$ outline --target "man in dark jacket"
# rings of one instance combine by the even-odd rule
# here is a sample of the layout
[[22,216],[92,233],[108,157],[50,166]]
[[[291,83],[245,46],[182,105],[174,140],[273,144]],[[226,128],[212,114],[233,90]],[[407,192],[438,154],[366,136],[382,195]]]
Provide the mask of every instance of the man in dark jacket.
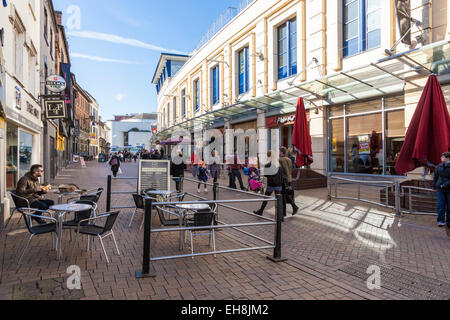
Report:
[[[48,210],[50,206],[54,205],[54,201],[45,199],[44,200],[43,195],[47,193],[47,188],[40,185],[39,179],[43,174],[43,169],[42,165],[33,165],[28,173],[27,173],[18,181],[16,190],[16,194],[21,197],[26,198],[29,202],[31,208],[42,210]],[[37,218],[34,219],[40,224],[45,224],[45,220]],[[26,201],[25,203],[19,203],[20,206],[27,207]],[[36,212],[35,215],[41,215],[40,213]]]
[[291,159],[288,158],[287,153],[288,155],[287,148],[281,146],[280,151],[280,158],[279,160],[280,164],[283,169],[283,186],[282,193],[284,198],[283,201],[283,212],[286,217],[286,206],[288,202],[291,205],[293,209],[292,215],[296,215],[299,209],[296,204],[293,196],[294,192],[292,188],[292,172],[293,168]]
[[450,152],[444,152],[441,157],[441,161],[442,163],[437,166],[434,174],[433,189],[437,190],[438,212],[438,227],[446,227],[447,234],[450,238]]
[[172,159],[170,168],[173,179],[175,181],[176,185],[176,189],[178,192],[182,192],[182,178],[184,178],[184,171],[185,171],[187,167],[184,161],[183,156],[183,152],[179,151],[178,150],[177,159]]

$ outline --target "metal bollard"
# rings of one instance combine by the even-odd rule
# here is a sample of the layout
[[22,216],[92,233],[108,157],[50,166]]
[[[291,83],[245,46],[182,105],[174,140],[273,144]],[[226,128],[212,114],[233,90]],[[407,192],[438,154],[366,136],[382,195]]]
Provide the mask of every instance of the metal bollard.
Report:
[[276,219],[275,234],[275,245],[274,252],[272,257],[266,257],[269,259],[274,262],[283,262],[287,260],[286,258],[282,258],[281,255],[281,231],[283,215],[283,195],[281,194],[277,194],[276,197],[277,198],[275,210]]
[[145,197],[145,205],[144,228],[144,237],[143,252],[143,256],[142,271],[136,271],[136,278],[141,278],[156,277],[156,273],[150,270],[151,265],[150,264],[150,256],[151,242],[152,210],[152,199],[148,197]]
[[110,175],[108,175],[107,182],[107,187],[106,204],[106,212],[110,212],[111,208],[111,195],[112,189],[111,191],[112,183],[112,176]]

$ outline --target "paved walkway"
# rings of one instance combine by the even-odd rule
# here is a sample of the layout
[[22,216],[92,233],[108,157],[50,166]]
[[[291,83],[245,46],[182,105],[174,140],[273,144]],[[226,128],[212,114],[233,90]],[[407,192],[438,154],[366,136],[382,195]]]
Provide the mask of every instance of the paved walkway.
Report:
[[[325,189],[297,192],[296,201],[301,208],[299,215],[287,218],[283,224],[282,249],[283,257],[288,258],[287,262],[273,263],[265,257],[273,255],[271,250],[253,251],[187,258],[160,261],[153,263],[157,277],[148,279],[135,279],[135,270],[141,270],[143,231],[138,230],[143,214],[137,213],[132,226],[128,228],[132,209],[123,209],[114,228],[121,252],[118,256],[110,240],[106,239],[106,249],[112,263],[106,264],[99,241],[94,241],[93,250],[86,252],[86,239],[81,237],[75,252],[75,261],[68,261],[71,249],[70,231],[65,231],[62,261],[55,261],[55,252],[51,250],[51,238],[47,235],[34,238],[20,266],[14,256],[26,230],[16,214],[7,230],[0,233],[1,254],[0,259],[0,299],[297,299],[430,299],[419,289],[412,290],[410,280],[430,289],[436,299],[449,299],[442,291],[450,284],[450,240],[443,229],[436,228],[434,216],[405,216],[397,219],[392,212],[350,201],[327,201]],[[55,181],[54,185],[71,182],[88,189],[106,186],[107,165],[89,161],[85,169],[78,168],[68,169]],[[223,229],[216,234],[217,249],[222,250],[266,244],[235,230]],[[162,234],[152,252],[153,257],[179,254],[177,232]],[[221,207],[219,211],[219,220],[226,223],[261,222],[260,218]],[[75,264],[81,268],[81,290],[68,290],[66,285],[69,275],[66,268]],[[371,264],[381,268],[381,284],[379,289],[368,289],[367,280],[371,274],[365,273]],[[245,228],[245,230],[273,242],[274,232],[272,226]],[[135,190],[136,180],[114,180],[114,191]],[[205,252],[209,250],[208,237],[198,237],[194,239],[196,251]],[[131,196],[124,194],[113,198],[113,206],[133,205]],[[241,199],[249,196],[233,192],[220,190],[219,199]],[[124,176],[136,176],[137,164],[123,164]],[[246,211],[256,210],[257,203],[232,204]],[[197,195],[197,184],[185,181],[184,190]],[[105,212],[106,194],[100,198],[100,211]],[[273,218],[274,210],[270,203],[264,215]],[[209,191],[199,195],[212,199],[211,187]],[[188,241],[184,253],[191,253]]]

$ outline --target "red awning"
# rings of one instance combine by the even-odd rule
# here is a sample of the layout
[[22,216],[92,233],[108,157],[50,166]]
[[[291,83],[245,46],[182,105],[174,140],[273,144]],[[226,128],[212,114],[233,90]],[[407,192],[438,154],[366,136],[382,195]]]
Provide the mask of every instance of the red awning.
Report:
[[402,174],[412,171],[418,167],[425,166],[432,167],[439,164],[442,153],[448,151],[450,147],[450,119],[446,104],[440,84],[436,75],[431,75],[428,80],[408,129],[405,140],[396,164],[395,169],[397,173]]
[[299,98],[298,102],[294,127],[292,141],[292,145],[294,146],[294,150],[297,152],[296,163],[297,167],[306,166],[310,166],[313,162],[312,145],[311,139],[306,112],[304,105],[303,98]]

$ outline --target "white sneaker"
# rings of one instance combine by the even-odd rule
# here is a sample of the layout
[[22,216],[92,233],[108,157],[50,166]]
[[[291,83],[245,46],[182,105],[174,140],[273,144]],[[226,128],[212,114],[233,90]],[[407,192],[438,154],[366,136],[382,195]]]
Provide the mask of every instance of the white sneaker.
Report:
[[209,192],[208,191],[207,187],[206,189],[205,187],[205,193]]
[[438,227],[443,227],[447,224],[444,222],[439,222],[437,223]]
[[201,193],[200,189],[198,189],[198,193]]

